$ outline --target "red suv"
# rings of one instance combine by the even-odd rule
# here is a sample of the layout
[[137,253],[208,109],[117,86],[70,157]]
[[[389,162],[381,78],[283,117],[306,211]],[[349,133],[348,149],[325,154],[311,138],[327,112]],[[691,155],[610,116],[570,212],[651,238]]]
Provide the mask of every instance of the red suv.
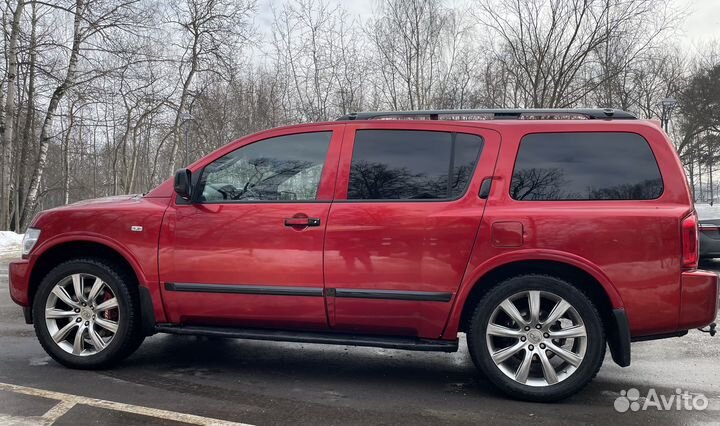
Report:
[[147,336],[156,332],[451,352],[458,350],[458,332],[465,332],[472,360],[497,387],[516,398],[540,401],[558,400],[577,392],[592,379],[602,364],[607,344],[617,365],[630,365],[630,341],[681,336],[716,319],[719,280],[715,274],[698,270],[697,219],[684,171],[671,143],[655,122],[638,120],[628,113],[614,110],[473,110],[350,114],[334,122],[283,127],[244,137],[201,159],[149,193],[81,202],[39,213],[25,235],[23,260],[10,264],[11,291],[50,357],[72,368],[103,368],[131,354]]

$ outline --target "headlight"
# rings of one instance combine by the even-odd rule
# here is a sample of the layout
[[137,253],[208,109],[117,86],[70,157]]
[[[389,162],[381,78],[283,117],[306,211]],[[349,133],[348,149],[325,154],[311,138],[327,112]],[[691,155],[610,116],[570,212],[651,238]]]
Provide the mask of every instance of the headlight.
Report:
[[22,256],[24,257],[28,256],[37,242],[39,238],[41,233],[40,229],[28,228],[26,232],[22,241]]

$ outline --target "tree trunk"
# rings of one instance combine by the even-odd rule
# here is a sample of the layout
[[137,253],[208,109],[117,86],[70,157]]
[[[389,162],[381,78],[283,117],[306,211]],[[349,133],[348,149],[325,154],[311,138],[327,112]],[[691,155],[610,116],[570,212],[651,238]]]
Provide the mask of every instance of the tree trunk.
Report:
[[2,126],[2,171],[0,175],[0,229],[7,229],[9,225],[10,199],[10,183],[12,179],[10,175],[10,166],[12,162],[11,149],[13,141],[15,128],[17,92],[15,79],[16,80],[18,64],[18,41],[20,30],[20,21],[25,4],[25,0],[18,0],[13,16],[7,50],[8,54],[7,88],[6,101],[4,112],[4,122]]
[[709,200],[711,207],[714,203],[714,197],[713,176],[713,161],[712,156],[709,161],[708,167],[709,173]]
[[69,204],[70,196],[70,145],[71,133],[74,126],[74,108],[71,106],[69,113],[69,123],[63,139],[63,150],[62,154],[63,160],[63,199],[65,205]]
[[132,194],[134,189],[135,177],[138,159],[138,144],[137,140],[138,136],[138,130],[140,123],[139,119],[138,125],[133,128],[131,142],[132,140],[130,167],[127,168],[127,172],[125,181],[126,183],[126,194]]
[[688,165],[689,178],[690,182],[690,187],[692,195],[693,202],[697,201],[696,200],[695,187],[695,173],[694,160],[691,156],[689,163],[687,163]]
[[20,232],[24,231],[24,225],[21,213],[24,209],[26,180],[25,179],[25,172],[27,165],[29,150],[35,137],[35,90],[37,51],[37,26],[38,20],[36,3],[32,3],[32,14],[30,44],[29,48],[30,50],[28,71],[29,75],[28,78],[27,109],[22,137],[19,142],[20,157],[15,175],[14,208],[14,214],[15,231]]
[[190,93],[190,87],[198,68],[199,55],[198,50],[199,36],[195,34],[192,48],[191,67],[183,83],[183,88],[179,105],[177,110],[173,127],[173,142],[170,155],[167,166],[167,177],[173,176],[175,172],[175,163],[178,149],[181,144],[182,135],[181,137],[180,127],[182,123],[181,115],[187,104]]
[[698,177],[698,188],[699,194],[697,194],[697,201],[705,201],[705,192],[703,186],[703,180],[702,157],[702,153],[699,140],[700,139],[698,136],[695,140],[696,146],[695,145],[696,153]]

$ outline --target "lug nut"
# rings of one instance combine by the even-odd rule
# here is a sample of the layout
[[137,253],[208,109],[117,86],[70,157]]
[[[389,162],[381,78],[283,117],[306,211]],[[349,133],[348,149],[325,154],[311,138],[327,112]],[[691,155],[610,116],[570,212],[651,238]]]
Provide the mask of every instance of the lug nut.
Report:
[[525,342],[526,341],[526,337],[524,336],[523,336],[520,338],[522,342]]
[[530,330],[530,326],[526,326],[525,329],[525,331],[529,331]]
[[78,321],[78,323],[82,321],[82,319],[78,317],[76,320],[77,323]]
[[541,329],[541,325],[539,324],[537,324],[536,327],[537,329]]
[[540,346],[541,349],[545,349],[546,345],[541,343]]
[[551,337],[550,336],[549,333],[544,333],[544,337],[547,338]]
[[79,308],[75,308],[74,311],[75,313],[79,313],[80,311],[80,309]]
[[82,305],[84,307],[88,306],[87,305],[87,304],[83,302]]
[[89,326],[89,321],[86,321],[85,324],[85,326]]
[[528,349],[532,351],[533,349],[534,351],[534,347],[532,344],[528,346]]

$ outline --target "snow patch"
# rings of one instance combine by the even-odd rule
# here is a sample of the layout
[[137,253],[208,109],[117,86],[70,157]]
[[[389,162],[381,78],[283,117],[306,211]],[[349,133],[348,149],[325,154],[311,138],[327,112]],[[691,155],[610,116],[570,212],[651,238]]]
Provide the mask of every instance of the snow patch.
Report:
[[18,234],[14,232],[10,231],[0,231],[0,256],[11,255],[19,255],[21,250],[21,243],[23,238],[23,234]]

